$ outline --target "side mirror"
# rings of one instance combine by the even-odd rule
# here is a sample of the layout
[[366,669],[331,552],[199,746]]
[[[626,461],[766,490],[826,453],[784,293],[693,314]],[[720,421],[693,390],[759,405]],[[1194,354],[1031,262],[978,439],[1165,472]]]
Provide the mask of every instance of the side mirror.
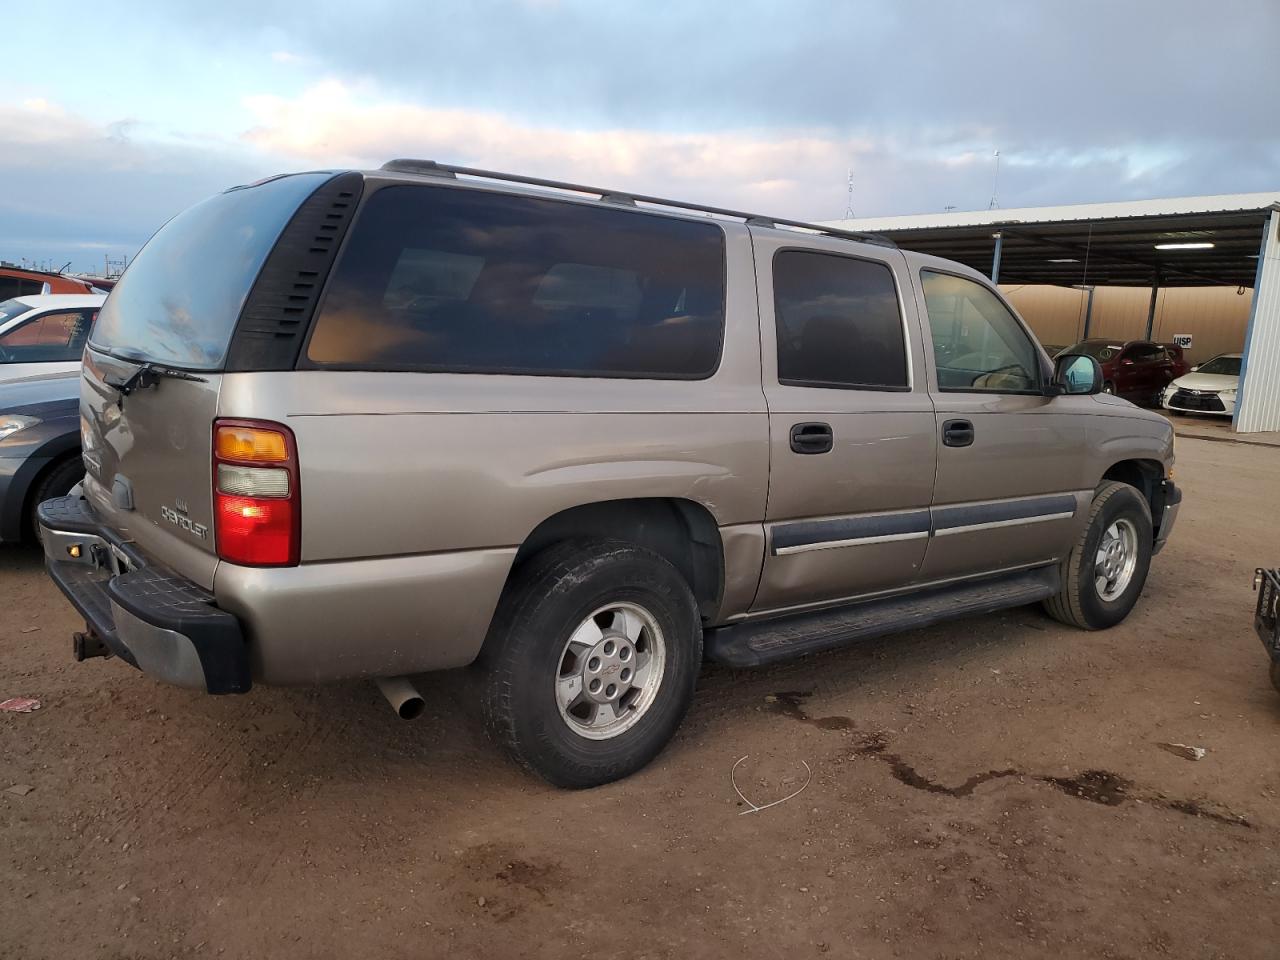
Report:
[[1053,395],[1089,395],[1101,393],[1103,380],[1101,367],[1095,358],[1082,355],[1063,355],[1056,360],[1051,386]]

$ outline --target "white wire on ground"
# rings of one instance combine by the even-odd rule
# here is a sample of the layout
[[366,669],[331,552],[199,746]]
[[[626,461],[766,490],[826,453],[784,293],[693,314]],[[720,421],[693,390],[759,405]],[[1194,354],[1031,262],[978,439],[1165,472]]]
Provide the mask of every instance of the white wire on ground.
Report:
[[778,800],[758,806],[746,797],[736,783],[736,770],[744,761],[748,759],[750,755],[745,755],[736,761],[731,770],[731,784],[739,797],[750,809],[740,811],[739,815],[743,815],[760,812],[794,798],[804,791],[810,783],[812,776],[812,771],[808,763],[804,759],[800,760],[806,771],[806,780],[799,788],[790,794]]

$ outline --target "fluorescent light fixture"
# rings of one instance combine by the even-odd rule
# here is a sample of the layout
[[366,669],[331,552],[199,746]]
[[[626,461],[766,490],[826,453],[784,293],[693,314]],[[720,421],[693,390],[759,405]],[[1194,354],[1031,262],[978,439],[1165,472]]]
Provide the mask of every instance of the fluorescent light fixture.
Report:
[[1046,261],[1052,263],[1076,263],[1081,262],[1075,258],[1051,258]]
[[1215,244],[1211,242],[1176,242],[1174,243],[1164,243],[1155,245],[1155,249],[1161,250],[1211,249],[1215,247]]

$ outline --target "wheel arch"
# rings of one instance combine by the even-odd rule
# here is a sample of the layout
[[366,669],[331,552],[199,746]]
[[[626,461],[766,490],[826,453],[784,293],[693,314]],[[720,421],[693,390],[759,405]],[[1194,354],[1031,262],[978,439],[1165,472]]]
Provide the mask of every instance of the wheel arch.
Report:
[[1150,509],[1153,523],[1153,532],[1158,538],[1160,518],[1163,512],[1165,469],[1161,461],[1145,458],[1132,458],[1114,462],[1102,475],[1102,482],[1110,480],[1124,483],[1137,489],[1145,499]]
[[28,532],[25,528],[31,505],[31,499],[48,473],[81,454],[79,435],[78,431],[53,436],[27,455],[11,476],[6,497],[0,507],[0,541],[19,540]]
[[704,623],[714,620],[723,599],[725,572],[724,550],[718,526],[711,512],[703,504],[684,498],[635,498],[592,502],[565,509],[543,520],[521,543],[508,578],[508,582],[525,560],[557,542],[578,538],[623,540],[654,551],[672,563],[689,584]]

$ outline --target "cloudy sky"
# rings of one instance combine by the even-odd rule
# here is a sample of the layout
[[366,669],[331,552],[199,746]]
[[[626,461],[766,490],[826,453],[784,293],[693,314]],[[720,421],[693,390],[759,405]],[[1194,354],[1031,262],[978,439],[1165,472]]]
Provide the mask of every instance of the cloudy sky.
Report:
[[136,249],[166,218],[210,193],[278,171],[375,165],[395,156],[423,157],[662,194],[801,218],[833,219],[845,212],[847,170],[853,170],[855,213],[866,216],[986,208],[992,193],[993,151],[1002,153],[1001,207],[1275,189],[1279,186],[1280,3],[1275,0],[882,0],[733,0],[677,3],[660,0],[445,0],[279,3],[272,0],[222,0],[210,4],[64,1],[25,6],[7,16],[0,98],[0,259],[66,262],[83,271]]

